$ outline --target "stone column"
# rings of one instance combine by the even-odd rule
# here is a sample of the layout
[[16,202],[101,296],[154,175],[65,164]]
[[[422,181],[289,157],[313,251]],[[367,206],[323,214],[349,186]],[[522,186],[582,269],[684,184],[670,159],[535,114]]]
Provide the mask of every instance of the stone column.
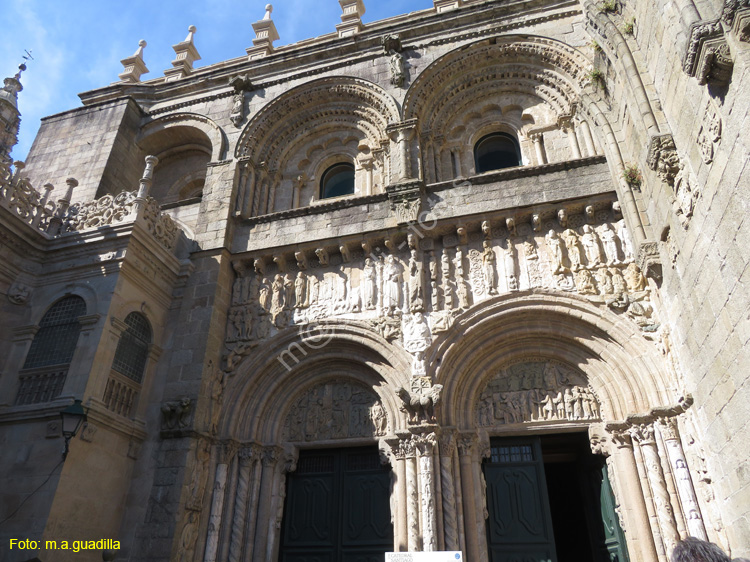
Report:
[[547,163],[547,159],[545,151],[543,144],[543,137],[542,133],[533,133],[528,136],[533,142],[538,165],[542,165]]
[[219,456],[219,462],[217,466],[214,483],[212,503],[210,512],[209,521],[205,551],[204,562],[216,562],[218,549],[219,537],[219,532],[221,527],[225,496],[225,490],[229,466],[236,452],[236,448],[234,443],[225,443],[220,445]]
[[395,546],[394,550],[399,552],[406,551],[408,547],[408,533],[407,492],[406,450],[403,439],[398,438],[393,438],[386,441],[389,447],[393,470],[395,475],[395,483],[392,493],[391,503],[392,515],[394,522],[394,538]]
[[[631,549],[640,553],[640,561],[645,562],[655,562],[658,558],[649,521],[649,516],[642,489],[631,438],[623,428],[608,428],[614,448],[613,452],[615,469],[614,474],[618,481],[617,489],[622,491],[622,512],[624,520],[628,544]],[[635,549],[631,548],[635,545]]]
[[436,514],[433,455],[437,439],[433,432],[415,437],[418,458],[420,495],[422,550],[426,552],[437,551]]
[[446,550],[451,551],[461,550],[459,541],[455,484],[454,457],[456,449],[456,434],[454,430],[444,430],[439,441],[440,480],[442,491],[443,521]]
[[239,562],[241,558],[249,505],[254,505],[250,503],[251,499],[250,492],[253,467],[258,459],[260,451],[254,446],[241,448],[239,455],[239,463],[238,478],[232,522],[230,545],[228,558],[230,562]]
[[256,554],[251,559],[256,560],[264,560],[269,559],[272,552],[272,544],[268,539],[268,523],[272,518],[272,500],[274,493],[274,484],[277,467],[283,451],[280,447],[271,446],[263,448],[261,460],[262,466],[260,480],[260,491],[258,496],[257,509],[253,548]]
[[239,163],[240,171],[235,211],[235,215],[238,216],[247,217],[250,210],[251,200],[250,186],[252,185],[253,170],[250,162],[246,160]]
[[671,505],[669,492],[665,481],[654,435],[654,428],[651,423],[633,426],[630,431],[632,438],[639,443],[640,449],[643,455],[649,484],[652,492],[656,510],[656,514],[667,557],[680,539]]
[[416,444],[413,438],[403,440],[403,445],[405,453],[406,473],[406,489],[408,536],[407,544],[409,552],[417,552],[421,550],[420,539],[420,531],[419,518],[420,514],[419,503],[419,493],[416,463]]
[[659,424],[659,430],[664,440],[668,458],[674,474],[679,498],[685,516],[689,535],[704,540],[708,540],[703,519],[682,445],[680,439],[677,420],[673,418],[663,418]]
[[582,135],[587,152],[587,156],[591,157],[596,155],[596,151],[590,127],[587,121],[581,119],[579,122],[579,129]]
[[478,562],[481,558],[479,544],[479,535],[482,531],[476,518],[477,513],[475,485],[473,474],[474,452],[477,445],[477,438],[475,434],[463,434],[458,437],[458,444],[461,486],[462,490],[466,546],[465,559]]
[[280,545],[281,526],[283,517],[284,506],[286,494],[286,474],[296,471],[297,455],[284,454],[283,448],[280,453],[280,462],[277,462],[273,483],[273,491],[272,502],[268,524],[267,537],[268,544],[266,562],[272,562],[278,560],[278,556]]
[[569,141],[573,160],[581,158],[581,153],[572,119],[568,118],[565,118],[560,120],[559,124],[561,129],[568,137]]

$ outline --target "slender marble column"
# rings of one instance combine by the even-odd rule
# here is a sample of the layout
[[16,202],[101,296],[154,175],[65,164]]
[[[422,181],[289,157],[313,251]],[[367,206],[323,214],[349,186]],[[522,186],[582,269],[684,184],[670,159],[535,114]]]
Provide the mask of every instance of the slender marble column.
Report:
[[573,159],[577,159],[581,158],[581,153],[577,138],[575,131],[575,127],[572,120],[568,118],[561,120],[560,125],[562,130],[568,137],[569,142]]
[[533,142],[538,165],[547,164],[547,159],[546,154],[543,143],[543,137],[542,133],[534,133],[530,135],[530,138]]
[[231,444],[220,445],[219,463],[217,467],[214,481],[212,502],[209,519],[209,524],[206,543],[204,562],[216,562],[217,556],[219,537],[219,532],[221,527],[223,510],[225,498],[225,488],[227,480],[228,470],[229,465],[236,451],[236,447]]
[[587,152],[587,156],[596,156],[596,151],[590,127],[586,120],[581,119],[579,123],[579,130],[581,131],[586,148]]
[[611,440],[615,447],[613,454],[616,470],[615,474],[618,479],[618,489],[622,490],[623,498],[622,512],[625,520],[627,532],[626,536],[630,545],[635,545],[638,551],[642,562],[655,562],[658,558],[650,526],[648,512],[643,494],[631,438],[624,430],[611,430]]
[[660,421],[659,430],[664,440],[670,464],[674,474],[677,486],[677,490],[686,520],[689,534],[703,540],[708,540],[702,514],[680,439],[677,420],[673,418],[665,418]]
[[422,544],[423,552],[437,551],[436,520],[433,455],[437,440],[434,433],[416,436],[416,442],[418,458],[420,491]]
[[245,447],[239,451],[239,463],[238,478],[232,522],[230,545],[228,557],[230,562],[239,562],[241,557],[243,541],[245,532],[250,490],[251,477],[253,465],[257,458],[257,450],[253,447]]
[[465,556],[467,560],[480,561],[479,543],[478,545],[479,523],[476,517],[477,512],[475,499],[476,495],[473,474],[473,454],[476,447],[476,434],[462,435],[458,438],[459,457],[461,476],[461,482],[466,543],[466,551]]
[[416,552],[420,551],[419,506],[419,495],[416,464],[416,445],[414,441],[410,439],[403,442],[406,454],[406,470],[407,504],[408,538],[408,552]]
[[440,479],[442,491],[443,521],[446,550],[451,551],[459,550],[458,524],[456,511],[455,482],[455,475],[453,469],[453,459],[456,448],[455,431],[444,431],[440,438],[439,445],[440,473]]
[[654,428],[652,424],[642,424],[631,428],[631,435],[639,444],[644,457],[648,480],[653,494],[657,517],[667,555],[672,552],[674,547],[680,539],[675,520],[666,483],[664,477],[654,435]]

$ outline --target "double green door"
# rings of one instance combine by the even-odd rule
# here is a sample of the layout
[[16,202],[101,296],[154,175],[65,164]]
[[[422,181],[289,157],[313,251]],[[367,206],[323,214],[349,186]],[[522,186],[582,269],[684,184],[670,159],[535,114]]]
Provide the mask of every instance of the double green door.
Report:
[[540,438],[493,440],[490,459],[483,466],[487,486],[488,546],[491,562],[627,562],[627,553],[623,535],[614,509],[615,505],[607,474],[606,464],[588,452],[588,441],[573,436],[544,441]]
[[300,452],[297,470],[288,476],[287,493],[282,531],[280,561],[285,562],[383,562],[385,552],[393,551],[393,530],[390,511],[390,468],[381,466],[377,448],[357,448],[307,451]]

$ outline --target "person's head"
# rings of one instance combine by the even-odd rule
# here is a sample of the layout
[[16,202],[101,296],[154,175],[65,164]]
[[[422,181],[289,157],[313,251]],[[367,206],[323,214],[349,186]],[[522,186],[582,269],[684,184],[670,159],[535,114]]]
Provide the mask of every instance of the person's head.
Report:
[[731,562],[729,556],[725,553],[715,544],[693,537],[689,537],[680,541],[675,547],[671,555],[670,562]]

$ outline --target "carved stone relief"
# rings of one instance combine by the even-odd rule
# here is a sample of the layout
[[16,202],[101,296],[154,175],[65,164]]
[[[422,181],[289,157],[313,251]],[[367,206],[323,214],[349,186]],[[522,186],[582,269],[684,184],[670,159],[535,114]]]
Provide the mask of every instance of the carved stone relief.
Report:
[[[287,255],[263,256],[235,264],[236,273],[228,315],[226,343],[230,370],[260,342],[291,326],[309,325],[331,317],[363,322],[385,339],[401,346],[412,355],[412,376],[425,375],[423,354],[435,335],[448,331],[459,313],[499,294],[534,288],[583,294],[595,303],[627,316],[646,332],[654,332],[659,325],[653,318],[649,291],[640,269],[634,263],[633,247],[627,227],[610,206],[587,206],[589,213],[565,211],[565,227],[560,226],[557,214],[537,218],[538,230],[531,223],[511,221],[511,230],[507,230],[508,219],[493,233],[488,221],[473,231],[461,226],[436,238],[380,239],[361,243],[362,251],[355,251],[352,244],[316,248],[317,259],[307,259],[306,252],[312,257],[312,248]],[[683,185],[679,173],[675,185]]]
[[534,422],[558,422],[583,420],[592,421],[601,419],[601,412],[598,400],[587,384],[584,376],[571,368],[555,362],[540,360],[533,360],[503,369],[491,380],[480,394],[476,404],[477,422],[480,427],[490,427],[502,424],[516,424]]
[[345,381],[332,381],[315,386],[298,399],[289,412],[285,421],[284,436],[291,441],[305,441],[309,442],[385,435],[388,431],[388,421],[387,414],[377,394],[363,385]]
[[7,297],[10,302],[15,305],[25,305],[29,298],[31,293],[31,288],[24,284],[19,282],[14,282],[8,290]]

